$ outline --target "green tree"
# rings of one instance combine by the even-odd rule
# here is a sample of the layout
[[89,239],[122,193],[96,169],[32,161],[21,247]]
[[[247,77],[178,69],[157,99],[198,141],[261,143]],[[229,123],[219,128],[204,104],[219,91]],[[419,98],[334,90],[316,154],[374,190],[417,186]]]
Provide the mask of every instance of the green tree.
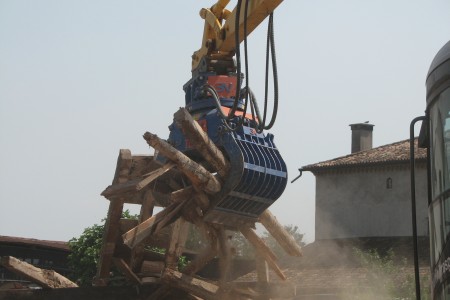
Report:
[[[364,299],[380,299],[380,290],[385,293],[385,298],[394,299],[415,299],[415,284],[414,275],[404,271],[408,265],[406,258],[396,258],[394,251],[392,249],[388,250],[385,254],[381,255],[378,251],[373,249],[364,251],[355,247],[354,251],[362,266],[368,270],[368,274],[371,286],[368,290],[364,292]],[[424,300],[430,299],[429,279],[427,275],[421,278],[421,295]],[[361,295],[359,295],[357,299],[361,299]]]
[[101,247],[104,228],[104,220],[102,224],[95,224],[92,226],[84,229],[83,233],[77,238],[72,238],[69,242],[69,246],[71,250],[71,253],[68,257],[68,262],[69,266],[72,270],[71,279],[77,282],[81,286],[90,286],[95,275]]
[[[72,280],[77,282],[81,286],[90,286],[94,277],[95,276],[99,259],[103,238],[104,227],[105,219],[103,219],[100,224],[95,224],[92,226],[85,228],[82,234],[78,238],[74,237],[68,242],[71,253],[68,257],[68,264],[72,271],[71,278]],[[137,215],[131,215],[129,211],[125,210],[122,214],[122,218],[137,219]],[[113,274],[117,274],[117,271],[113,271]]]

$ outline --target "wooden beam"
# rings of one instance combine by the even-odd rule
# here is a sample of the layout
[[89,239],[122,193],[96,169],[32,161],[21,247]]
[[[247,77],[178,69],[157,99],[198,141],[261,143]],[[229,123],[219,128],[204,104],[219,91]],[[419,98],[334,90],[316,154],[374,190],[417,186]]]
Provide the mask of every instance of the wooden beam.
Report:
[[221,188],[221,185],[214,175],[209,172],[202,166],[191,159],[173,147],[168,143],[150,132],[145,132],[144,137],[148,144],[160,152],[166,157],[177,164],[178,169],[184,173],[190,180],[193,184],[206,192],[212,194],[219,192]]
[[277,259],[275,255],[259,236],[251,228],[246,226],[239,227],[241,232],[254,247],[257,253],[266,260],[269,265],[276,274],[283,280],[287,279],[280,268],[276,263]]
[[225,178],[227,174],[229,169],[229,165],[223,154],[209,138],[207,134],[201,127],[192,117],[189,113],[185,108],[180,108],[174,115],[174,119],[178,126],[182,128],[183,132],[187,139],[189,139],[190,143],[214,169],[222,177],[220,178]]
[[[118,198],[110,201],[109,207],[104,230],[102,247],[100,251],[100,255],[97,267],[97,273],[93,283],[96,285],[107,285],[106,281],[108,280],[113,256],[117,241],[119,237],[119,224],[123,209],[124,198]],[[115,175],[113,180],[113,184],[120,184],[128,181],[128,177],[132,163],[132,156],[130,150],[126,149],[121,149],[118,157]]]
[[292,256],[300,257],[303,256],[301,246],[297,244],[291,234],[279,223],[274,215],[267,209],[263,212],[259,218],[260,221],[264,226],[267,230],[287,253]]
[[162,280],[168,284],[175,287],[206,300],[214,300],[218,299],[217,293],[220,288],[216,285],[208,282],[185,274],[179,272],[168,268],[166,268],[163,274]]
[[1,258],[1,264],[7,269],[36,283],[40,285],[45,288],[72,288],[79,286],[62,275],[52,270],[47,270],[38,268],[32,265],[11,256],[5,256]]
[[163,211],[162,211],[154,215],[122,235],[122,237],[124,244],[131,248],[135,247],[142,242],[150,235],[151,235],[154,229],[154,225],[157,218],[163,214]]

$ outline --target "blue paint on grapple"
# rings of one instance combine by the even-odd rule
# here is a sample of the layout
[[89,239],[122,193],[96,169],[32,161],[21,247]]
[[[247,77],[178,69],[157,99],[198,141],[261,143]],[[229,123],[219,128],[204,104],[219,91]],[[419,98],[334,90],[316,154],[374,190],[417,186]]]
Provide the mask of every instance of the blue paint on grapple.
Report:
[[[209,137],[226,156],[230,164],[230,170],[222,185],[221,191],[211,197],[211,209],[203,216],[206,221],[235,226],[243,220],[256,221],[263,211],[276,201],[282,195],[287,183],[287,170],[286,165],[274,143],[272,134],[257,133],[254,128],[256,124],[249,119],[245,119],[243,126],[233,131],[228,130],[222,118],[217,110],[217,104],[213,98],[204,91],[203,86],[211,83],[211,77],[217,79],[216,73],[204,72],[195,76],[184,85],[186,108],[199,123],[206,124],[206,130]],[[195,160],[202,160],[201,156],[191,147],[178,126],[174,123],[169,127],[170,135],[168,141],[176,148]],[[220,93],[220,105],[230,108],[233,104],[236,79],[230,75],[220,78],[219,84],[228,83],[234,90]],[[238,123],[238,117],[229,121],[230,127]],[[244,103],[240,102],[238,108],[242,108]],[[220,87],[214,86],[216,90],[220,92]]]

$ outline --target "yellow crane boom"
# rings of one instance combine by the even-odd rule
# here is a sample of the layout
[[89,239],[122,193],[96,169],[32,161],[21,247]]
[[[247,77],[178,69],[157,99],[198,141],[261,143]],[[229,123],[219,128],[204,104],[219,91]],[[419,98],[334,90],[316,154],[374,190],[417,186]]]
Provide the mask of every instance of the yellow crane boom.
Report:
[[239,44],[243,41],[246,36],[244,34],[244,21],[247,25],[246,35],[248,36],[266,17],[270,15],[283,0],[249,0],[248,7],[247,16],[245,16],[244,1],[240,10],[239,23],[238,29],[236,28],[237,6],[230,12],[226,7],[230,1],[228,0],[219,0],[210,8],[204,8],[200,10],[200,15],[205,22],[202,44],[201,48],[192,55],[192,71],[197,68],[202,58],[206,57],[210,57],[214,59],[229,59],[233,57],[237,46],[235,40],[235,36],[236,30],[239,30]]

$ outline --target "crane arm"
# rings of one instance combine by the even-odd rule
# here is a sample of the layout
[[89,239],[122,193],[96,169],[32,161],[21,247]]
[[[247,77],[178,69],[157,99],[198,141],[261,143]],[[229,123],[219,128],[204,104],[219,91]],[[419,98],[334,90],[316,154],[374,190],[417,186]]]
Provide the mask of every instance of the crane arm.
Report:
[[233,57],[237,46],[235,42],[235,34],[238,29],[239,33],[239,44],[243,41],[246,36],[244,36],[244,23],[246,18],[247,26],[247,36],[269,15],[270,15],[283,0],[249,0],[247,16],[245,16],[244,3],[240,10],[239,25],[236,29],[237,6],[230,12],[225,8],[230,0],[220,0],[209,9],[204,8],[200,11],[200,15],[205,21],[204,34],[201,48],[192,55],[192,71],[197,68],[202,58],[209,56],[218,59],[229,59]]

